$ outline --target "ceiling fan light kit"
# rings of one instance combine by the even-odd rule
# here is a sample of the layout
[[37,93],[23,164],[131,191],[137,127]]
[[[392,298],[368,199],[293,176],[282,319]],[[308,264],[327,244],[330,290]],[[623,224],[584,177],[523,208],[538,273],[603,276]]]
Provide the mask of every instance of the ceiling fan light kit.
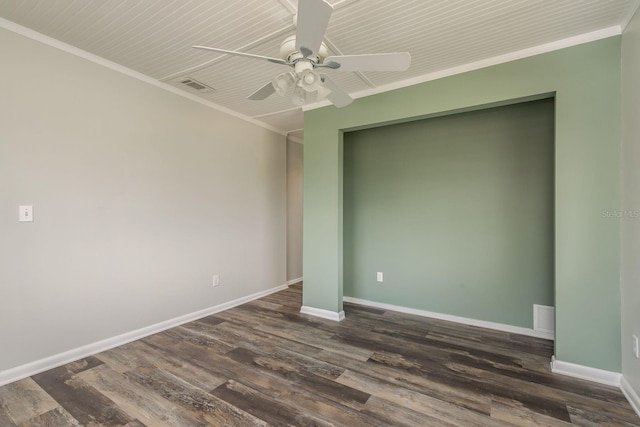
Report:
[[277,94],[284,97],[288,92],[296,83],[296,74],[292,72],[286,72],[281,74],[280,74],[273,78],[272,83],[274,87]]
[[405,71],[409,68],[411,60],[410,54],[406,52],[396,53],[328,56],[329,52],[323,41],[326,30],[333,8],[326,0],[299,0],[296,18],[296,34],[288,37],[280,45],[280,58],[276,58],[204,46],[192,46],[195,48],[271,62],[292,67],[294,70],[280,74],[250,95],[249,100],[263,100],[275,93],[284,97],[293,89],[292,102],[296,105],[304,105],[328,99],[338,108],[349,105],[353,100],[350,95],[329,79],[328,75],[318,73],[315,68],[325,68],[341,71]]
[[292,102],[296,105],[301,106],[306,104],[310,102],[310,97],[308,93],[300,86],[296,86],[293,93]]

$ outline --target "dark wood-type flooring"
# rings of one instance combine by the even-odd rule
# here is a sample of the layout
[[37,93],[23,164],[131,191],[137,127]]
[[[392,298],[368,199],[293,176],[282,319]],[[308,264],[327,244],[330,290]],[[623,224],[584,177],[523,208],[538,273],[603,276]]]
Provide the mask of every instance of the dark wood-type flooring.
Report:
[[553,344],[549,341],[360,306],[345,304],[346,319],[339,323],[299,314],[302,288],[296,286],[252,302],[34,376],[0,388],[0,426],[181,426],[398,426],[445,426],[570,425],[639,426],[640,421],[618,389],[553,374],[548,369]]

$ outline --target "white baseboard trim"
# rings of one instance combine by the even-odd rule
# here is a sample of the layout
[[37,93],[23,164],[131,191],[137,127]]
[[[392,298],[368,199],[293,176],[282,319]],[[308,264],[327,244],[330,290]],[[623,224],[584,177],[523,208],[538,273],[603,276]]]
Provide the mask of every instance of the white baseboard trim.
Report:
[[345,316],[344,311],[337,312],[333,312],[333,311],[306,306],[302,306],[300,311],[301,313],[334,321],[340,321],[344,320]]
[[492,322],[473,319],[452,315],[444,314],[383,303],[345,296],[343,300],[350,303],[368,306],[431,318],[449,321],[462,324],[496,330],[523,335],[552,340],[554,339],[554,334],[549,332],[541,331],[537,331],[532,329]]
[[624,376],[621,376],[620,387],[623,393],[638,416],[640,417],[640,396],[636,392],[631,386]]
[[165,330],[226,310],[273,293],[286,289],[289,287],[285,284],[214,306],[165,321],[106,339],[67,351],[0,372],[0,386],[2,386],[69,363],[128,343]]
[[611,386],[620,387],[622,374],[618,373],[576,364],[568,362],[560,361],[553,356],[551,362],[551,371],[554,373],[560,374],[577,378]]
[[303,277],[298,277],[300,278],[293,279],[286,282],[286,283],[288,286],[293,285],[299,283],[303,281]]

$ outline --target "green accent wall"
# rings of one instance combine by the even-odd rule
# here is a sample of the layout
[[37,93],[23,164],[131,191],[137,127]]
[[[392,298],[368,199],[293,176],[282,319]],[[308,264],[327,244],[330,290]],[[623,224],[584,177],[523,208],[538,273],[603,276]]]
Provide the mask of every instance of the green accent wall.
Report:
[[555,93],[555,264],[556,356],[559,360],[619,372],[621,363],[620,340],[619,219],[603,215],[604,211],[619,210],[620,203],[620,36],[605,39],[473,71],[359,99],[346,108],[340,109],[331,106],[305,112],[304,189],[304,305],[332,311],[342,311],[343,274],[342,191],[343,132],[429,117],[551,93]]
[[[554,280],[553,251],[553,204],[554,100],[541,100],[346,133],[344,141],[344,294],[352,297],[529,328],[533,328],[533,304],[553,305]],[[384,272],[384,283],[376,282],[376,271]]]

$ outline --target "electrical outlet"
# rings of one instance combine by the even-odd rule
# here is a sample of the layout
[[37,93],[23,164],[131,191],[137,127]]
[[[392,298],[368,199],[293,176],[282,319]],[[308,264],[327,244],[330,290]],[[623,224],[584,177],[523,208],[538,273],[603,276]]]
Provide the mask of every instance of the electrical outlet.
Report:
[[213,275],[212,286],[215,287],[219,286],[220,284],[220,279],[219,275],[215,274],[217,275]]
[[383,273],[381,272],[377,272],[377,282],[383,282]]
[[633,353],[636,358],[640,358],[640,351],[638,338],[636,335],[632,335],[632,347]]

